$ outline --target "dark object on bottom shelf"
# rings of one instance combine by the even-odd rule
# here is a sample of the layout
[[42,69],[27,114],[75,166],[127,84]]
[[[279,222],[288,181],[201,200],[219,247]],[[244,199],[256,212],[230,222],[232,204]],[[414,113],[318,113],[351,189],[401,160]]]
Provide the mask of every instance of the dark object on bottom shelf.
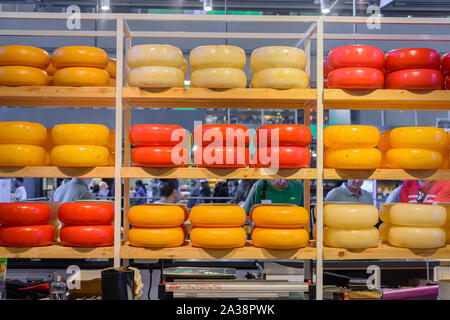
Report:
[[48,298],[50,294],[49,289],[49,282],[39,282],[25,283],[21,281],[17,280],[6,280],[6,299],[20,299],[31,300]]
[[102,300],[134,300],[134,271],[130,269],[126,268],[109,268],[102,271],[101,275],[102,281],[101,280],[102,292]]

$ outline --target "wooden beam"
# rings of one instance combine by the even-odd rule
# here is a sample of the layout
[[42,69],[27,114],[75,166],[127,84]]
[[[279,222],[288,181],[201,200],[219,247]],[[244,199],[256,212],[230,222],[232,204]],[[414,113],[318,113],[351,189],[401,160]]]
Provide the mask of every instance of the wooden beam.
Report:
[[50,245],[52,246],[34,247],[26,247],[22,248],[16,247],[0,247],[0,256],[6,258],[34,258],[74,259],[97,258],[113,258],[114,254],[114,247],[84,248],[68,247],[57,245]]
[[44,166],[30,166],[28,167],[0,167],[0,177],[32,177],[37,178],[41,177],[56,178],[68,178],[72,177],[87,178],[114,178],[114,167],[94,167],[82,168],[66,167]]
[[324,169],[324,179],[334,180],[361,179],[392,180],[450,180],[450,169],[428,170],[414,170],[392,169],[357,170]]

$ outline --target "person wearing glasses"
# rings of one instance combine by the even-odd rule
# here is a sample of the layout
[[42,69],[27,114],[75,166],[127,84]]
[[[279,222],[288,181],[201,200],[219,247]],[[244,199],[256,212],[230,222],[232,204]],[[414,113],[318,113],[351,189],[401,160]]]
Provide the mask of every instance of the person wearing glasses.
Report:
[[400,193],[400,203],[419,203],[431,205],[437,203],[446,203],[450,202],[450,180],[434,180],[430,181],[426,180],[408,180],[403,183]]

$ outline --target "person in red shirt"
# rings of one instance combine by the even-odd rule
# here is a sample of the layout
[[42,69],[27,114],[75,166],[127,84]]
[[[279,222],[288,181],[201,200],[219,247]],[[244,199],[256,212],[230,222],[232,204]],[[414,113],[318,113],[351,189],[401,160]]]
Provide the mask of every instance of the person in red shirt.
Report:
[[446,203],[450,202],[450,180],[438,180],[434,181],[420,180],[409,180],[405,181],[401,189],[400,196],[400,203],[421,203],[431,205],[437,203]]

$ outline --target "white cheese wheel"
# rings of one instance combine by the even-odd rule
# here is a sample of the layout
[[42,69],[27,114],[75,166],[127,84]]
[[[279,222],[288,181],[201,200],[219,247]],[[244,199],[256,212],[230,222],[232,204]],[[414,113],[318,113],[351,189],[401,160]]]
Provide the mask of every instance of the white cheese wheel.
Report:
[[246,63],[246,56],[245,52],[242,48],[234,46],[226,45],[210,45],[206,46],[201,46],[193,49],[190,53],[190,61],[191,71],[202,69],[219,68],[232,68],[243,69]]
[[423,227],[439,227],[444,225],[447,219],[447,213],[444,207],[439,205],[428,205],[408,203],[392,203],[390,204],[383,204],[380,208],[380,215],[383,222],[400,226]]
[[184,74],[180,69],[172,67],[156,66],[145,66],[132,69],[128,72],[127,79],[129,85],[132,86],[144,88],[163,88],[180,87],[184,87]]
[[374,247],[378,245],[379,239],[379,232],[377,228],[373,227],[361,229],[349,229],[326,227],[324,230],[324,244],[328,246],[333,247],[355,249],[361,249],[365,248]]
[[247,83],[245,72],[243,70],[234,68],[212,68],[208,69],[202,69],[192,72],[191,76],[191,80],[190,87],[207,88],[227,89],[230,88],[245,88]]
[[254,73],[264,69],[273,68],[292,68],[300,70],[304,70],[307,61],[305,52],[301,49],[295,47],[281,46],[268,46],[255,49],[251,55],[251,67],[252,73]]
[[146,66],[161,66],[178,68],[183,65],[183,56],[182,51],[178,48],[170,45],[152,44],[146,44],[144,45],[137,45],[130,48],[127,53],[127,57],[126,61],[128,65],[131,69]]
[[445,244],[446,240],[446,233],[443,228],[421,227],[412,227],[396,226],[392,226],[389,231],[389,241],[391,245],[398,247],[408,248],[415,249],[422,249],[437,248],[441,247]]
[[372,205],[353,203],[355,204],[345,203],[340,204],[338,203],[326,203],[324,207],[324,224],[327,226],[339,228],[348,228],[357,229],[371,227],[378,223],[378,209]]
[[305,71],[291,68],[272,68],[259,71],[254,74],[252,81],[252,88],[266,88],[281,89],[304,88],[309,88],[309,78]]

